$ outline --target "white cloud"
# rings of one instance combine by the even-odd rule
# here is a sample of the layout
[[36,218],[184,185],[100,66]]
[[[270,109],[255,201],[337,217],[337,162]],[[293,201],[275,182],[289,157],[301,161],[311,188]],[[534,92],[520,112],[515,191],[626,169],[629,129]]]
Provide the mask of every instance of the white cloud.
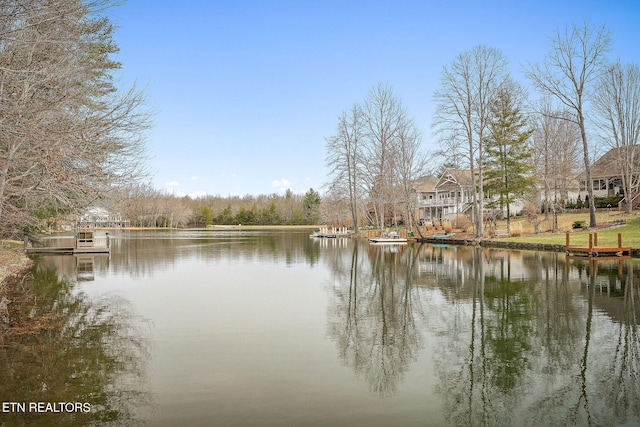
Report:
[[193,199],[204,197],[207,195],[206,191],[196,191],[189,194],[190,198]]
[[279,180],[273,180],[272,183],[272,187],[289,188],[290,188],[291,184],[291,183],[288,179],[284,178],[283,178]]
[[166,186],[170,188],[172,187],[176,187],[180,186],[180,183],[176,181],[173,181],[166,184]]
[[280,180],[273,180],[271,186],[275,188],[278,188],[280,192],[285,192],[286,190],[291,188],[291,181],[285,178],[281,178]]

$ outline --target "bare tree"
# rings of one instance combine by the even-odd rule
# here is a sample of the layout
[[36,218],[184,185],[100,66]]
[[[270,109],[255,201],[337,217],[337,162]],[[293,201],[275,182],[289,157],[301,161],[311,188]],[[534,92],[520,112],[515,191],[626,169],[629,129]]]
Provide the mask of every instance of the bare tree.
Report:
[[458,136],[463,135],[463,139],[467,146],[467,159],[471,174],[473,190],[474,218],[476,237],[483,237],[483,213],[484,209],[483,174],[484,139],[490,116],[490,104],[500,87],[508,77],[507,61],[500,50],[481,45],[459,54],[452,64],[443,68],[439,89],[434,96],[437,106],[434,122],[434,126],[442,141],[454,135]]
[[617,163],[622,173],[622,186],[625,198],[625,208],[627,212],[631,213],[633,206],[632,198],[638,193],[638,186],[640,155],[638,148],[638,143],[640,139],[640,68],[635,64],[628,64],[624,66],[618,61],[610,66],[602,75],[598,83],[593,101],[594,107],[598,115],[596,123],[601,131],[607,144],[615,151]]
[[589,198],[590,220],[590,226],[596,226],[595,206],[593,194],[589,150],[585,117],[585,104],[591,95],[593,82],[603,73],[606,62],[605,54],[609,50],[611,41],[610,34],[604,26],[596,29],[585,22],[580,28],[575,25],[556,31],[555,37],[551,39],[551,49],[543,64],[529,67],[527,74],[535,86],[543,93],[553,96],[572,112],[570,120],[576,123],[580,130],[583,148],[583,158]]
[[[425,154],[421,150],[422,134],[416,127],[414,121],[404,116],[399,124],[398,139],[396,150],[396,158],[398,184],[405,209],[405,216],[407,220],[407,225],[410,229],[414,229],[415,220],[414,215],[416,207],[417,197],[414,187],[414,182],[419,178],[426,174],[427,168],[427,159]],[[415,227],[419,234],[421,234],[420,227]]]
[[348,111],[341,114],[338,119],[337,134],[327,139],[327,163],[331,170],[331,180],[328,187],[332,202],[335,206],[348,199],[353,224],[357,233],[358,213],[362,210],[361,197],[368,196],[371,203],[363,210],[367,219],[383,230],[391,214],[397,227],[400,211],[411,228],[415,204],[413,182],[423,174],[426,162],[424,155],[420,153],[421,135],[414,123],[389,85],[379,84],[371,90],[363,104],[356,104]]
[[80,209],[99,199],[122,183],[134,180],[144,173],[144,132],[149,124],[149,114],[143,110],[144,96],[134,87],[124,93],[117,90],[113,82],[113,72],[121,66],[110,58],[118,49],[112,40],[114,29],[110,22],[96,14],[113,5],[111,1],[62,0],[54,2],[24,0],[4,2],[0,7],[0,32],[4,35],[0,47],[0,181],[0,224],[5,229],[20,229],[37,218],[41,210],[60,210],[68,212]]
[[555,110],[550,104],[548,99],[543,99],[540,104],[538,117],[534,122],[534,131],[532,136],[534,151],[534,161],[538,182],[543,188],[542,204],[546,220],[552,212],[552,229],[557,230],[557,218],[558,210],[563,209],[568,199],[568,190],[574,177],[577,173],[579,162],[578,154],[581,146],[579,127],[569,119],[570,113],[565,110]]
[[361,152],[363,148],[365,133],[362,108],[359,104],[355,103],[350,110],[342,113],[338,118],[337,134],[327,139],[327,164],[332,176],[330,185],[334,197],[341,193],[347,193],[354,232],[358,234],[358,227],[359,197],[361,181]]
[[400,102],[389,85],[379,84],[371,90],[364,106],[364,120],[366,131],[366,142],[363,148],[363,177],[372,201],[377,225],[382,230],[385,226],[385,220],[388,209],[393,205],[394,199],[393,189],[395,180],[395,154],[400,124],[405,114]]

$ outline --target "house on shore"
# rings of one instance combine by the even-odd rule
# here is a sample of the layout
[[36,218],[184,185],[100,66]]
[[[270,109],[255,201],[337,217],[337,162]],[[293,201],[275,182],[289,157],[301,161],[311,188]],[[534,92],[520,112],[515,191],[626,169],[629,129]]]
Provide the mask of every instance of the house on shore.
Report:
[[[618,195],[622,197],[618,206],[623,208],[630,199],[633,204],[633,208],[638,208],[640,205],[640,194],[638,185],[640,177],[640,147],[635,147],[628,158],[624,154],[624,148],[613,148],[606,153],[591,165],[591,177],[593,185],[594,197],[609,197]],[[628,197],[624,192],[623,182],[626,168],[630,170],[630,174],[632,182],[632,193]],[[586,178],[583,171],[580,180],[580,194],[583,201],[587,191],[587,185]]]
[[[471,170],[446,169],[438,177],[430,176],[422,177],[414,182],[417,200],[416,205],[416,218],[420,221],[453,220],[459,215],[473,216],[473,194],[475,190],[472,184]],[[484,211],[486,215],[504,215],[503,209],[497,208],[489,208],[487,204],[495,198],[485,196],[485,207]],[[524,202],[511,203],[511,212],[515,214],[522,211]]]
[[92,207],[87,209],[84,213],[77,218],[76,228],[108,228],[129,227],[130,221],[122,217],[120,213],[113,214],[103,208],[97,207]]
[[429,221],[447,219],[454,219],[456,215],[467,214],[471,214],[473,200],[470,170],[446,170],[439,177],[431,176],[426,176],[419,179],[413,184],[417,194],[416,213],[416,219],[424,221]]
[[[470,170],[446,169],[438,176],[425,176],[415,181],[416,202],[415,219],[429,221],[448,219],[453,220],[458,215],[467,215],[472,218],[473,189]],[[636,147],[631,160],[625,158],[621,148],[611,149],[591,165],[591,175],[594,191],[594,197],[603,198],[619,195],[621,199],[617,207],[622,209],[630,199],[635,209],[640,207],[640,147]],[[565,175],[553,177],[553,182],[539,182],[531,201],[541,208],[547,199],[549,205],[564,206],[579,199],[584,201],[588,193],[584,171],[578,174],[569,172]],[[624,193],[623,181],[626,163],[630,166],[633,189],[629,198]],[[490,196],[485,196],[485,215],[504,215],[499,208],[492,209],[487,207],[494,199]],[[511,212],[518,215],[524,207],[524,202],[518,202],[511,205]]]

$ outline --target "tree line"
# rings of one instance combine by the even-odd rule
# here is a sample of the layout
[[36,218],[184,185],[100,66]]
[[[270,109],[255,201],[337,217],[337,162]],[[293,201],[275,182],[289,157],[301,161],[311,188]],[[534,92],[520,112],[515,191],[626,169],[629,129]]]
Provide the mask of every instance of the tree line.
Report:
[[253,196],[252,195],[223,197],[219,196],[209,196],[193,199],[187,196],[180,197],[157,190],[147,183],[127,187],[109,205],[109,211],[116,212],[130,221],[130,225],[141,227],[205,227],[211,225],[317,225],[322,217],[320,193],[311,188],[304,195],[296,194],[289,189],[282,195],[277,194]]

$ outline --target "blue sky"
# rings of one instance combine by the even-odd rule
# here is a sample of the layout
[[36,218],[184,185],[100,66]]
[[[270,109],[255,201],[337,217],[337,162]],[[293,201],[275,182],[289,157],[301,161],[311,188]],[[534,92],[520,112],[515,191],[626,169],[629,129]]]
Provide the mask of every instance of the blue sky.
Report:
[[145,89],[150,107],[155,110],[154,126],[147,139],[154,187],[181,194],[237,195],[282,193],[287,187],[296,192],[322,188],[327,179],[325,139],[334,134],[339,113],[365,98],[375,84],[388,83],[424,133],[424,151],[438,148],[430,129],[434,108],[433,93],[437,89],[442,68],[453,61],[458,54],[481,43],[502,50],[510,62],[513,76],[526,86],[522,67],[542,61],[549,48],[549,38],[558,27],[587,20],[594,25],[606,25],[614,35],[610,58],[640,64],[640,1],[494,1],[313,1],[131,0],[109,12],[118,29],[114,39],[121,49],[118,58],[123,64],[120,78],[124,87],[135,83]]

